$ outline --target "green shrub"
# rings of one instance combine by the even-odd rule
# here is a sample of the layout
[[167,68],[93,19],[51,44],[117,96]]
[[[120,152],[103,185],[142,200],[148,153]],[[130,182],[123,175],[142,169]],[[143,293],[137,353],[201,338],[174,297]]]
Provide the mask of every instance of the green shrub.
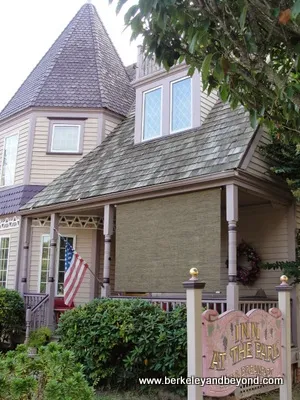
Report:
[[0,400],[60,400],[64,399],[69,400],[94,400],[95,396],[93,390],[89,386],[82,372],[82,366],[76,363],[72,352],[65,350],[56,343],[52,343],[45,347],[41,347],[38,355],[33,358],[29,357],[27,347],[24,345],[19,346],[16,351],[11,351],[0,357]]
[[13,346],[15,342],[16,335],[19,335],[23,330],[25,326],[25,308],[23,300],[19,293],[17,291],[0,288],[0,349],[5,342]]
[[127,388],[138,384],[138,377],[160,377],[167,376],[171,377],[186,376],[187,352],[186,323],[186,307],[180,307],[169,313],[164,312],[157,306],[142,300],[124,300],[96,299],[90,303],[67,312],[61,317],[57,333],[60,337],[61,342],[65,347],[74,351],[76,359],[84,365],[84,372],[92,384],[110,387]]
[[52,334],[51,330],[47,327],[43,327],[31,332],[29,336],[28,345],[29,347],[33,347],[38,348],[47,345],[50,341]]

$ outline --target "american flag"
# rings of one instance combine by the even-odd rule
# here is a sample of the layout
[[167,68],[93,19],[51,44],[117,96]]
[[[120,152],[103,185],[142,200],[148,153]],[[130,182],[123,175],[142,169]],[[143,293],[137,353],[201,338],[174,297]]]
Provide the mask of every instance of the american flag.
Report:
[[73,248],[68,241],[64,237],[65,245],[65,266],[64,289],[64,301],[67,306],[71,306],[81,284],[87,269],[88,269],[88,265],[79,255]]

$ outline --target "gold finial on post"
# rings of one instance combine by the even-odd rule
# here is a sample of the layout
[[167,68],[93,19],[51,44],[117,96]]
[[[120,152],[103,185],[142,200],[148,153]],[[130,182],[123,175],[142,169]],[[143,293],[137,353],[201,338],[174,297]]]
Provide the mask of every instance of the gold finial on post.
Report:
[[288,283],[287,284],[288,280],[288,277],[285,275],[283,275],[280,277],[281,285],[287,285]]
[[197,268],[192,268],[190,269],[190,273],[191,277],[190,280],[197,280],[198,278],[199,273]]

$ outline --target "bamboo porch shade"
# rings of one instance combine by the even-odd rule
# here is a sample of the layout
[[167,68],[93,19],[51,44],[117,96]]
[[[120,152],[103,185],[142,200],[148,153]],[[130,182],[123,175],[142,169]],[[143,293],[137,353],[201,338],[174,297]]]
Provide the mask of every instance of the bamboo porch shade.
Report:
[[221,203],[220,188],[130,203],[117,206],[116,223],[116,253],[115,290],[119,291],[142,292],[183,292],[182,282],[189,279],[189,269],[195,267],[199,269],[199,279],[206,281],[205,291],[212,291],[219,290],[220,281]]

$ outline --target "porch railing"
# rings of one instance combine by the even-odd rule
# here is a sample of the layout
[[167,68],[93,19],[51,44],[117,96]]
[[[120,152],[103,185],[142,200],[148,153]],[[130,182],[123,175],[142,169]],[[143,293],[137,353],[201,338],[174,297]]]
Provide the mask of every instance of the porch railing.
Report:
[[[26,333],[25,340],[28,341],[29,336],[30,332],[44,326],[46,326],[48,309],[49,307],[49,295],[47,294],[36,295],[36,294],[31,295],[25,294],[24,297],[25,306],[27,303],[26,310]],[[31,303],[34,306],[30,306]],[[41,300],[38,302],[36,301]]]
[[24,298],[25,306],[26,310],[28,308],[33,308],[38,304],[44,299],[46,295],[45,294],[37,293],[24,293],[23,298]]
[[[278,306],[278,300],[273,298],[261,299],[256,299],[254,297],[250,299],[248,298],[241,298],[239,302],[239,306],[240,310],[246,313],[252,309],[262,309],[267,311],[271,308]],[[159,305],[163,310],[168,311],[172,311],[177,305],[185,304],[186,300],[184,297],[154,297],[138,296],[139,299],[143,299],[155,304]],[[216,310],[220,313],[227,311],[226,297],[206,297],[204,293],[203,298],[203,308]],[[111,298],[120,299],[125,299],[136,298],[133,296],[114,296]]]

